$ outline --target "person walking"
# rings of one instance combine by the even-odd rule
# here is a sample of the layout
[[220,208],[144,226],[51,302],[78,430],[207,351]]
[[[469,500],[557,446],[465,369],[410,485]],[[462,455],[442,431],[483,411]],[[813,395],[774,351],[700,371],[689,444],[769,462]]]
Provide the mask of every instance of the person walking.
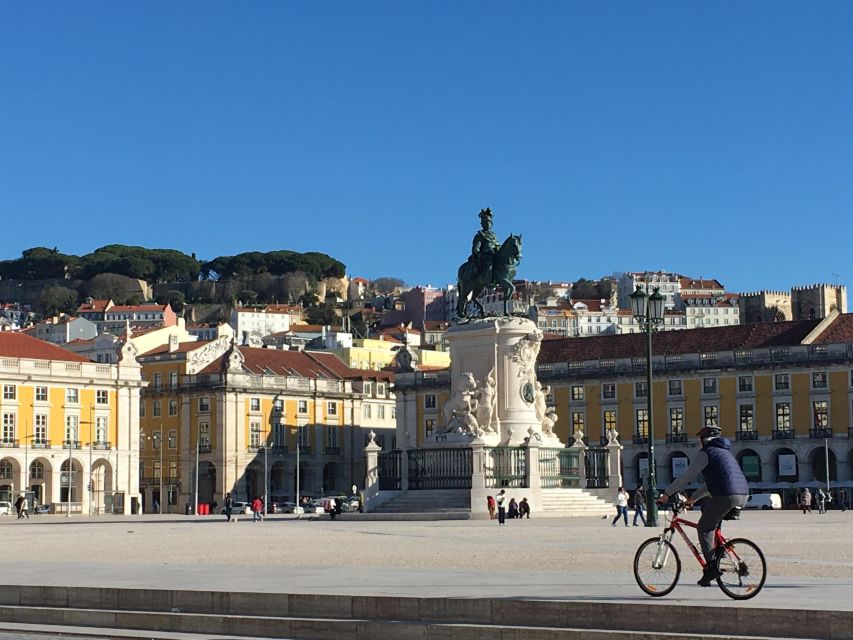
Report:
[[623,517],[625,526],[629,526],[628,521],[628,503],[629,495],[621,485],[617,492],[615,501],[616,511],[616,515],[612,522],[612,526],[615,527],[620,517]]
[[506,499],[505,490],[501,489],[496,498],[499,525],[504,525],[506,516]]
[[635,512],[633,522],[633,526],[638,526],[637,522],[638,516],[644,527],[646,524],[644,513],[644,508],[646,497],[642,485],[638,485],[635,490],[633,496],[634,506]]
[[224,511],[226,518],[226,522],[231,522],[231,517],[233,505],[233,500],[230,493],[227,493],[224,500]]
[[334,498],[330,498],[327,502],[326,507],[330,516],[331,520],[335,520],[337,513],[337,500]]
[[256,496],[253,500],[251,505],[253,516],[253,522],[259,521],[263,521],[263,516],[262,512],[263,506],[260,497]]
[[838,500],[841,511],[844,512],[847,510],[847,496],[846,491],[842,489],[838,494]]
[[818,488],[816,494],[816,500],[819,512],[819,514],[826,514],[826,495],[822,488]]
[[812,496],[810,491],[807,487],[802,493],[800,497],[800,505],[804,514],[811,513]]
[[21,494],[20,499],[20,508],[18,514],[18,519],[22,519],[25,515],[28,520],[29,519],[28,508],[29,508],[28,504],[28,500],[25,494]]
[[527,517],[529,520],[531,511],[529,503],[525,496],[519,504],[519,518]]

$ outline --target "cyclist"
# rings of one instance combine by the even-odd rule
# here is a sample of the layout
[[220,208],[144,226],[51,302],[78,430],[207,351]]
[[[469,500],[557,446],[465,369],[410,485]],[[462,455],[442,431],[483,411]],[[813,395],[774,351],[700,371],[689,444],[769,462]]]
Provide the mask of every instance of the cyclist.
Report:
[[749,490],[747,481],[737,461],[730,451],[731,443],[727,438],[721,437],[721,429],[715,425],[702,428],[697,434],[702,447],[685,471],[666,488],[657,501],[662,504],[667,502],[670,497],[680,492],[701,473],[704,478],[706,486],[694,493],[687,502],[688,506],[709,494],[710,498],[703,507],[702,514],[697,524],[700,544],[706,562],[702,577],[698,582],[699,586],[706,587],[719,576],[714,563],[714,553],[715,531],[727,513],[736,507],[743,507],[747,502]]

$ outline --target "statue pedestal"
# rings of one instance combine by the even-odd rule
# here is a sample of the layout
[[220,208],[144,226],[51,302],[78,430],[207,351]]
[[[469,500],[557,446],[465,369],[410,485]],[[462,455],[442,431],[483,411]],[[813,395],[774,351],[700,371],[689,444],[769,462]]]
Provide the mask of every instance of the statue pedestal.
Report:
[[468,446],[476,436],[487,446],[519,446],[532,436],[544,446],[563,446],[550,431],[544,393],[537,381],[535,365],[542,334],[530,319],[515,317],[499,317],[473,320],[451,327],[445,335],[450,347],[451,359],[451,396],[444,408],[445,432],[435,435],[434,446]]

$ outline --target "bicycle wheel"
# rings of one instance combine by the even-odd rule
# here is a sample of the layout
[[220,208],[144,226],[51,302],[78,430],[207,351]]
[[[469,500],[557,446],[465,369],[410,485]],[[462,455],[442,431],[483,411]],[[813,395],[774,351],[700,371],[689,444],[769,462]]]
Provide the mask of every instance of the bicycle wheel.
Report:
[[634,576],[639,586],[645,593],[654,597],[661,597],[670,593],[677,583],[681,569],[680,559],[675,549],[671,543],[658,537],[648,539],[637,550],[634,560]]
[[766,562],[762,552],[754,543],[746,539],[737,538],[727,541],[723,548],[717,550],[716,565],[721,575],[717,578],[717,582],[722,591],[731,598],[739,600],[750,599],[759,593],[766,581]]

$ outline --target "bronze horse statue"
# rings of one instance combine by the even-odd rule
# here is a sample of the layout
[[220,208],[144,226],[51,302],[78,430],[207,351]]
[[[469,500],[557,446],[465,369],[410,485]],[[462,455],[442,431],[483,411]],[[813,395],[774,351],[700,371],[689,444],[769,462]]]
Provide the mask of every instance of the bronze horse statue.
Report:
[[477,299],[486,289],[495,286],[500,286],[503,292],[504,315],[508,315],[508,301],[512,296],[515,290],[513,283],[517,267],[522,257],[522,235],[513,235],[509,236],[495,253],[492,259],[491,269],[479,269],[477,263],[470,260],[461,265],[458,270],[458,292],[457,315],[462,318],[469,318],[467,307],[469,297],[479,311],[479,317],[485,317],[485,309]]

